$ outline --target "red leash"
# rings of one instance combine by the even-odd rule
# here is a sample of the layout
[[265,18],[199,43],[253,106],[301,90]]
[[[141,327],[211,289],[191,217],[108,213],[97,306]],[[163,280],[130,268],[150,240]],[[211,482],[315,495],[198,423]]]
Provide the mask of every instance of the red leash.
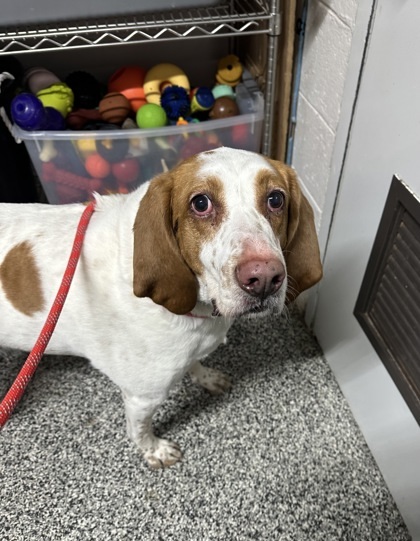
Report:
[[85,209],[80,219],[77,229],[70,257],[60,286],[45,323],[32,350],[26,360],[22,368],[8,392],[0,404],[0,429],[5,425],[23,394],[27,386],[34,374],[48,344],[60,315],[72,281],[80,255],[84,236],[91,217],[95,209],[94,203],[90,203]]

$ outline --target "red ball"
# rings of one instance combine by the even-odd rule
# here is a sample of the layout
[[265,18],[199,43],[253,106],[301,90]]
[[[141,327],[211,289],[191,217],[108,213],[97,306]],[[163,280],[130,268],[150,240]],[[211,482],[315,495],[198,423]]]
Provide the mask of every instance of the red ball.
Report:
[[105,178],[109,175],[111,171],[111,167],[109,162],[104,159],[101,155],[97,153],[93,153],[86,158],[85,165],[85,169],[92,177],[97,178]]
[[232,126],[232,130],[231,135],[233,144],[239,147],[247,145],[249,137],[249,126],[246,124],[241,124]]
[[111,168],[113,176],[115,177],[117,181],[124,183],[129,183],[135,181],[138,177],[140,170],[139,161],[135,158],[128,158],[126,159],[112,164]]

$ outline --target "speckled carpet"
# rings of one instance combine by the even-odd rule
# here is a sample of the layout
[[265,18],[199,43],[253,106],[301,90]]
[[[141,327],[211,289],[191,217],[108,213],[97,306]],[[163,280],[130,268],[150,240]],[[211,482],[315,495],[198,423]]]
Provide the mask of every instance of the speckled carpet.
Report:
[[[294,541],[408,541],[410,537],[382,478],[331,372],[316,343],[296,312],[289,318],[238,321],[230,332],[228,344],[220,348],[207,362],[231,374],[234,386],[230,394],[216,398],[191,383],[188,378],[175,389],[155,418],[156,432],[178,441],[184,452],[183,462],[167,470],[150,471],[126,436],[120,392],[106,378],[95,371],[82,359],[63,357],[45,357],[15,414],[0,436],[0,541],[64,540],[215,541],[275,540]],[[0,349],[0,391],[2,396],[26,357],[24,353]]]

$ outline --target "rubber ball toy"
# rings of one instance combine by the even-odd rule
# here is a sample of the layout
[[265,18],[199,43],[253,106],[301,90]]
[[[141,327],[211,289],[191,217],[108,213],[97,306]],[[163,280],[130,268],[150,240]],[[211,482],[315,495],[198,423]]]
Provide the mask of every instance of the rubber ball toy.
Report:
[[160,104],[161,92],[168,86],[172,86],[174,85],[183,87],[188,93],[190,90],[190,84],[188,78],[183,70],[176,65],[169,63],[162,63],[154,66],[146,73],[144,81],[144,90],[146,99],[148,103]]
[[230,86],[225,84],[218,84],[213,87],[212,92],[213,95],[215,99],[226,96],[233,98],[231,99],[236,99],[235,97],[235,93],[234,89]]
[[117,92],[108,93],[99,103],[99,111],[103,120],[107,122],[116,124],[120,124],[126,119],[129,114],[131,109],[130,104],[128,100],[123,94]]
[[167,123],[167,116],[165,110],[159,105],[151,103],[148,103],[139,108],[136,115],[136,121],[139,128],[145,129],[161,127],[165,126]]
[[100,154],[95,153],[88,156],[85,162],[85,169],[92,177],[97,178],[105,178],[109,175],[111,171],[111,167],[110,163],[103,158]]
[[206,111],[210,110],[213,106],[215,101],[215,97],[214,97],[211,89],[207,87],[203,86],[194,89],[191,94],[191,112],[194,113],[199,112]]
[[118,92],[124,95],[129,101],[131,109],[135,112],[143,105],[146,103],[145,93],[143,88],[146,71],[142,68],[137,66],[126,66],[119,69],[110,76],[108,83],[108,92]]
[[231,117],[239,114],[239,109],[236,101],[231,98],[226,96],[216,99],[214,105],[209,114],[210,119],[218,119]]
[[138,178],[140,170],[139,161],[135,158],[127,158],[127,159],[112,164],[111,168],[113,176],[121,183],[129,183],[133,182]]

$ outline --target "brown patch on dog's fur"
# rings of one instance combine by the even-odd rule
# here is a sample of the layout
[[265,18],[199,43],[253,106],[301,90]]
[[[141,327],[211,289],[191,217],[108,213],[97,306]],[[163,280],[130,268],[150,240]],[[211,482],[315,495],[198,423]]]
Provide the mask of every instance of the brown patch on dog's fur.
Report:
[[31,246],[29,242],[23,242],[10,249],[0,267],[0,280],[6,296],[15,309],[28,316],[32,316],[35,313],[43,309],[44,303],[39,272],[33,255]]
[[[322,265],[320,259],[319,247],[314,223],[313,210],[301,190],[294,170],[281,162],[273,160],[268,160],[275,170],[263,170],[256,179],[257,185],[257,208],[270,222],[275,233],[280,239],[281,246],[286,261],[289,284],[287,297],[289,301],[294,300],[300,293],[318,282],[322,276]],[[282,211],[278,213],[270,213],[267,209],[267,197],[270,191],[279,187],[285,194],[286,199]]]
[[[256,177],[256,201],[257,209],[268,219],[275,234],[280,240],[281,247],[284,248],[287,242],[287,207],[289,202],[288,185],[285,177],[278,171],[274,171],[268,168],[260,171]],[[279,190],[283,192],[285,196],[285,200],[284,207],[279,212],[273,213],[268,211],[267,201],[269,194],[274,190]]]
[[[133,287],[135,295],[139,297],[150,297],[155,303],[160,304],[175,313],[184,314],[192,310],[197,300],[198,286],[196,278],[202,271],[202,265],[199,256],[203,243],[213,238],[224,216],[225,208],[222,183],[216,177],[204,177],[199,174],[200,163],[194,156],[169,172],[163,174],[153,180],[141,202],[134,226],[134,256],[133,260],[134,280]],[[211,199],[214,211],[207,217],[197,217],[191,209],[192,196],[205,193]]]
[[[216,177],[199,177],[196,173],[176,183],[176,197],[173,198],[172,205],[173,218],[177,225],[176,237],[181,252],[186,262],[196,275],[200,275],[203,270],[200,254],[203,244],[213,239],[225,216],[226,206],[222,182]],[[201,217],[194,214],[191,207],[191,200],[193,195],[204,194],[208,196],[213,206],[213,210],[207,217]]]

